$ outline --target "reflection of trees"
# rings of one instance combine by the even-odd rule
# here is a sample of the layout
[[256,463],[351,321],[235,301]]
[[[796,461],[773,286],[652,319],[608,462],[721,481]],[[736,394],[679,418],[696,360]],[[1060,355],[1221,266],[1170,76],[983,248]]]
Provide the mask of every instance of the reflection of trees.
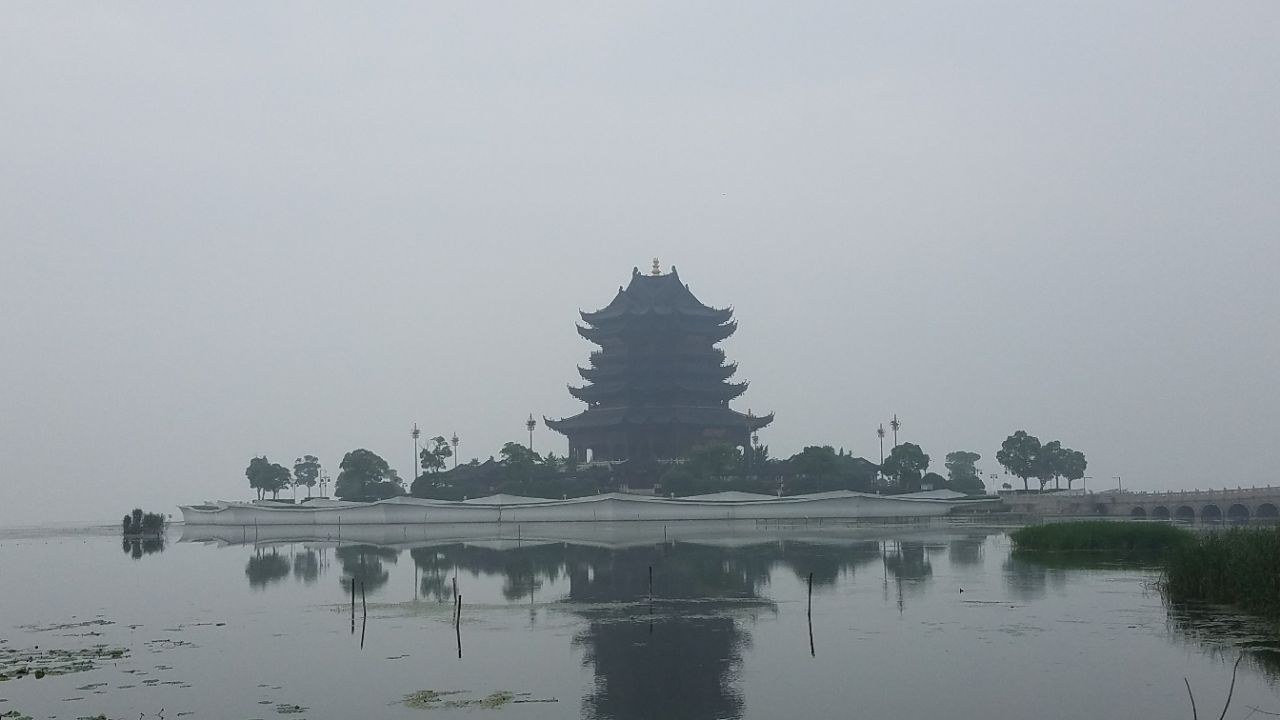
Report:
[[1025,601],[1039,599],[1045,595],[1047,586],[1050,582],[1059,587],[1065,585],[1066,573],[1063,569],[1049,567],[1034,560],[1034,555],[1015,552],[1008,556],[1003,565],[1003,578],[1010,592],[1015,598]]
[[952,565],[959,566],[970,566],[981,565],[983,561],[983,549],[985,542],[985,535],[971,535],[955,539],[950,542],[949,560]]
[[502,591],[506,600],[516,600],[528,596],[542,587],[545,582],[553,582],[560,578],[567,546],[556,544],[534,544],[505,549],[496,549],[458,543],[450,545],[410,549],[410,553],[420,573],[420,591],[422,595],[439,601],[452,597],[451,578],[458,568],[485,575],[501,575],[504,579]]
[[296,553],[293,560],[293,571],[295,579],[303,582],[308,585],[315,583],[318,578],[319,572],[319,566],[317,553],[313,550],[304,550],[306,551]]
[[926,555],[924,543],[917,541],[901,541],[886,549],[885,562],[888,571],[900,580],[923,581],[932,577],[932,566]]
[[385,585],[389,579],[389,573],[384,567],[384,563],[396,564],[400,551],[392,548],[382,548],[372,545],[347,545],[335,549],[335,555],[342,566],[341,586],[349,593],[353,581],[358,585],[362,582],[366,591],[373,591]]
[[861,541],[839,546],[820,545],[792,542],[778,542],[778,561],[790,568],[797,578],[805,580],[810,572],[814,573],[814,586],[832,585],[845,573],[852,575],[857,566],[875,562],[881,558],[879,541]]
[[271,548],[269,552],[264,552],[264,548],[258,547],[249,559],[245,569],[251,588],[264,588],[272,582],[276,582],[289,575],[290,569],[290,563],[288,558],[279,554],[275,548]]
[[153,553],[162,552],[165,548],[163,536],[151,536],[140,538],[127,538],[123,539],[123,552],[136,560]]

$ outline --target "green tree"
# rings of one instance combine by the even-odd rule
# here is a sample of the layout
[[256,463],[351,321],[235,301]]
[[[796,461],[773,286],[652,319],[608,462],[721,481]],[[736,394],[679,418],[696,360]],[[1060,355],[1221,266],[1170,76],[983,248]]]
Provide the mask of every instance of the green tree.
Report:
[[305,455],[301,458],[296,459],[293,473],[295,485],[301,485],[307,487],[307,497],[311,498],[311,490],[317,483],[322,468],[316,456]]
[[1060,468],[1062,461],[1062,449],[1060,441],[1054,440],[1042,445],[1033,465],[1035,470],[1034,476],[1038,479],[1042,493],[1046,484],[1052,479],[1055,483],[1056,488],[1058,485],[1058,479],[1061,475]]
[[505,475],[509,481],[526,481],[533,477],[536,465],[541,462],[540,455],[523,445],[513,442],[506,442],[500,452]]
[[258,499],[261,500],[265,492],[272,492],[273,498],[278,496],[279,491],[288,486],[291,480],[289,470],[283,466],[271,462],[265,456],[252,458],[245,472],[251,488],[257,491]]
[[933,490],[945,489],[947,486],[947,480],[941,475],[935,472],[928,472],[923,475],[920,482],[922,489],[926,487]]
[[1062,476],[1066,478],[1068,482],[1068,488],[1071,489],[1072,483],[1074,481],[1082,479],[1087,468],[1087,461],[1083,452],[1070,449],[1063,449],[1062,454],[1059,460],[1059,470]]
[[449,444],[443,436],[437,436],[428,440],[429,444],[420,451],[420,463],[423,470],[430,472],[438,472],[446,466],[446,460],[454,455]]
[[946,455],[944,464],[947,470],[950,487],[954,490],[970,494],[982,494],[986,491],[982,480],[978,477],[975,463],[982,458],[980,454],[968,451],[954,451]]
[[742,457],[736,447],[724,442],[718,442],[696,447],[691,450],[686,461],[685,466],[694,477],[700,479],[718,479],[733,474],[741,465]]
[[837,474],[839,461],[836,451],[830,446],[807,446],[799,453],[789,458],[788,463],[795,474],[815,478],[828,478]]
[[1042,448],[1040,440],[1021,429],[1006,438],[996,456],[997,461],[1011,474],[1022,479],[1024,483],[1024,490],[1028,489],[1028,478],[1033,477],[1038,477],[1041,452]]
[[923,474],[927,469],[929,464],[929,458],[918,445],[911,443],[902,443],[894,448],[884,462],[883,471],[886,476],[894,479],[899,487],[909,490],[918,490]]
[[346,453],[340,464],[340,473],[335,484],[334,493],[336,498],[349,500],[366,500],[381,499],[403,493],[399,477],[380,456],[366,449],[357,449]]

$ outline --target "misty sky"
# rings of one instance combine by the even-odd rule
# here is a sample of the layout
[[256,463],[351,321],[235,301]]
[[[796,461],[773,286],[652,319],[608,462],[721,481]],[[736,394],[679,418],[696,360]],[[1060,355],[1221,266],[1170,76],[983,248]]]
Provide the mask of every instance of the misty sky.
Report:
[[[939,470],[946,451],[975,450],[986,474],[1003,437],[1019,427],[1087,453],[1092,484],[1141,489],[1263,484],[1277,479],[1274,441],[1280,434],[1280,2],[880,3],[69,3],[38,1],[0,5],[0,524],[116,519],[134,505],[176,513],[177,503],[250,497],[244,467],[256,453],[284,463],[313,452],[334,475],[343,452],[367,446],[405,473],[412,459],[411,423],[430,435],[459,433],[464,461],[523,439],[526,416],[567,416],[583,408],[564,391],[592,347],[574,333],[577,310],[603,307],[636,266],[673,264],[704,303],[735,308],[740,331],[723,346],[752,388],[734,407],[778,414],[761,438],[778,457],[824,443],[877,459],[876,427],[896,412]],[[534,447],[564,453],[566,439],[540,426]]]

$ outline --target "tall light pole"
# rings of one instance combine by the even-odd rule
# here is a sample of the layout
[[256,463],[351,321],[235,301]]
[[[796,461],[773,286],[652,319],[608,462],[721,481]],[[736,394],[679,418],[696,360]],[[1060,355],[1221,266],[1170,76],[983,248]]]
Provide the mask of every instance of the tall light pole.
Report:
[[529,436],[529,448],[532,453],[533,451],[533,433],[537,424],[530,412],[526,425]]
[[901,426],[901,424],[895,412],[890,424],[893,434],[893,439],[894,447],[895,449],[898,445],[897,433]]
[[1083,486],[1083,490],[1086,495],[1088,494],[1087,487],[1087,480],[1092,479],[1091,476],[1082,476]]
[[879,439],[880,453],[880,468],[878,468],[877,477],[882,476],[882,468],[884,461],[884,454],[883,450],[884,444],[884,440],[886,433],[882,422],[878,427],[876,433]]
[[1114,476],[1114,479],[1117,480],[1118,488],[1118,492],[1122,493],[1123,491],[1121,480],[1121,476]]
[[456,469],[458,462],[458,450],[459,440],[456,431],[452,434],[450,441],[453,449],[454,468]]
[[419,446],[420,430],[415,421],[411,431],[411,436],[414,442],[414,458],[411,470],[413,474],[411,481],[416,480],[419,474],[418,469],[419,469],[420,453]]

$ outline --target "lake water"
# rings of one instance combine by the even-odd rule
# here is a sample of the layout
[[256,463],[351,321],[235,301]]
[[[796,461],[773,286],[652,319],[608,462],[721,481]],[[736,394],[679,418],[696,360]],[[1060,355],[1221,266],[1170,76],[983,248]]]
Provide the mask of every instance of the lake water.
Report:
[[[1280,713],[1272,639],[1240,617],[1167,612],[1149,570],[1055,568],[1013,556],[1004,531],[950,527],[862,528],[818,525],[579,523],[436,527],[413,526],[261,530],[250,528],[172,528],[163,547],[123,544],[115,528],[47,531],[0,531],[0,673],[0,711],[41,717],[176,718],[842,718],[1115,718],[1192,716],[1184,679],[1193,687],[1200,717],[1219,716],[1237,655],[1246,646],[1228,717],[1246,717],[1253,707]],[[454,628],[454,581],[461,601],[461,624]]]

